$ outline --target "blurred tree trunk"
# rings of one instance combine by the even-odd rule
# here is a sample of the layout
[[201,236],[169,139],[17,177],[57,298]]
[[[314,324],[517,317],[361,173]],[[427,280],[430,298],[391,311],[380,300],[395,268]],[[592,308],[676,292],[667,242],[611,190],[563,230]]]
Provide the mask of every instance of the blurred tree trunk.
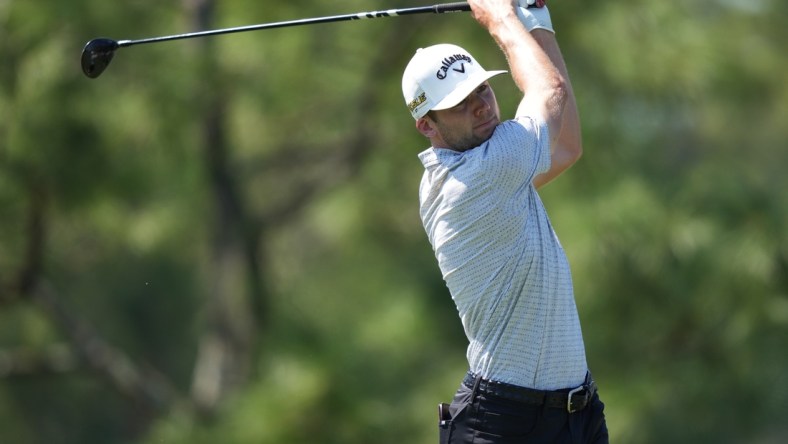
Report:
[[[260,313],[253,313],[252,301],[262,302],[261,281],[257,272],[257,258],[247,233],[247,225],[243,201],[229,166],[230,150],[226,132],[225,111],[228,107],[228,96],[221,81],[213,38],[200,38],[192,41],[199,61],[199,84],[212,86],[203,90],[205,95],[197,100],[203,107],[197,111],[201,124],[202,146],[215,219],[208,222],[211,229],[208,300],[205,308],[207,324],[200,340],[192,381],[192,399],[202,414],[211,415],[229,391],[244,384],[248,378],[256,324]],[[184,7],[195,30],[210,29],[216,6],[214,0],[184,0]]]

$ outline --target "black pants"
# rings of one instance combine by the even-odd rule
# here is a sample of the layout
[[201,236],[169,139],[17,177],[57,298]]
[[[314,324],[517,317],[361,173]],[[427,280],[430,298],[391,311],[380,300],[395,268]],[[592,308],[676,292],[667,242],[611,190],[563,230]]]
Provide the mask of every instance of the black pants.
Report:
[[489,391],[479,387],[478,378],[472,386],[466,380],[457,392],[449,409],[451,418],[440,422],[440,444],[529,444],[533,443],[578,444],[607,444],[609,440],[604,414],[604,404],[600,401],[598,393],[594,392],[585,407],[580,410],[570,413],[566,407],[536,403],[531,400],[513,400],[511,396],[501,396],[500,390]]

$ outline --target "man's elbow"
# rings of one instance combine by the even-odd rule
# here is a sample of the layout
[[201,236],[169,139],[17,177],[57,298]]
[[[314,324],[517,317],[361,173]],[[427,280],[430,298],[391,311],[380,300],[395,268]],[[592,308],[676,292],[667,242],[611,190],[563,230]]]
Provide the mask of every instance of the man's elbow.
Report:
[[582,145],[579,143],[573,144],[563,144],[560,148],[560,152],[555,154],[553,157],[554,162],[557,169],[562,172],[567,170],[573,166],[582,156]]
[[572,164],[576,163],[583,155],[583,149],[581,141],[578,140],[576,143],[572,144],[569,148],[571,163]]
[[576,146],[570,146],[564,145],[562,148],[560,153],[556,153],[553,157],[557,169],[562,172],[565,171],[571,167],[579,160],[582,155],[582,148],[579,144]]

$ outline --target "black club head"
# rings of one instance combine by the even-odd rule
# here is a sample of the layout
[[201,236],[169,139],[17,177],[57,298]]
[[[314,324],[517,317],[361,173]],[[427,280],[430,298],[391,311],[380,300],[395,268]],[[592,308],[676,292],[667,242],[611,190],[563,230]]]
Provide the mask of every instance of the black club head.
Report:
[[90,78],[96,78],[104,71],[112,59],[116,50],[120,47],[117,41],[105,38],[99,38],[90,41],[86,44],[82,52],[81,59],[81,66],[85,75]]

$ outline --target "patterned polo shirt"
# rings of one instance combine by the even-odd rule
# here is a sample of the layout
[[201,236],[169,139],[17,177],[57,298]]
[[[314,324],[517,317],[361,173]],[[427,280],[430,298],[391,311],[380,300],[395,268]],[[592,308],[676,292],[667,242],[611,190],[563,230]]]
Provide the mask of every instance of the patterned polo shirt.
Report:
[[586,357],[567,258],[532,182],[536,175],[549,170],[551,162],[548,129],[545,122],[527,117],[500,123],[490,139],[479,146],[464,152],[432,147],[419,154],[425,170],[420,187],[420,215],[444,279],[455,303],[469,343],[467,354],[470,370],[488,379],[538,389],[551,390],[578,386],[583,383],[587,370]]

